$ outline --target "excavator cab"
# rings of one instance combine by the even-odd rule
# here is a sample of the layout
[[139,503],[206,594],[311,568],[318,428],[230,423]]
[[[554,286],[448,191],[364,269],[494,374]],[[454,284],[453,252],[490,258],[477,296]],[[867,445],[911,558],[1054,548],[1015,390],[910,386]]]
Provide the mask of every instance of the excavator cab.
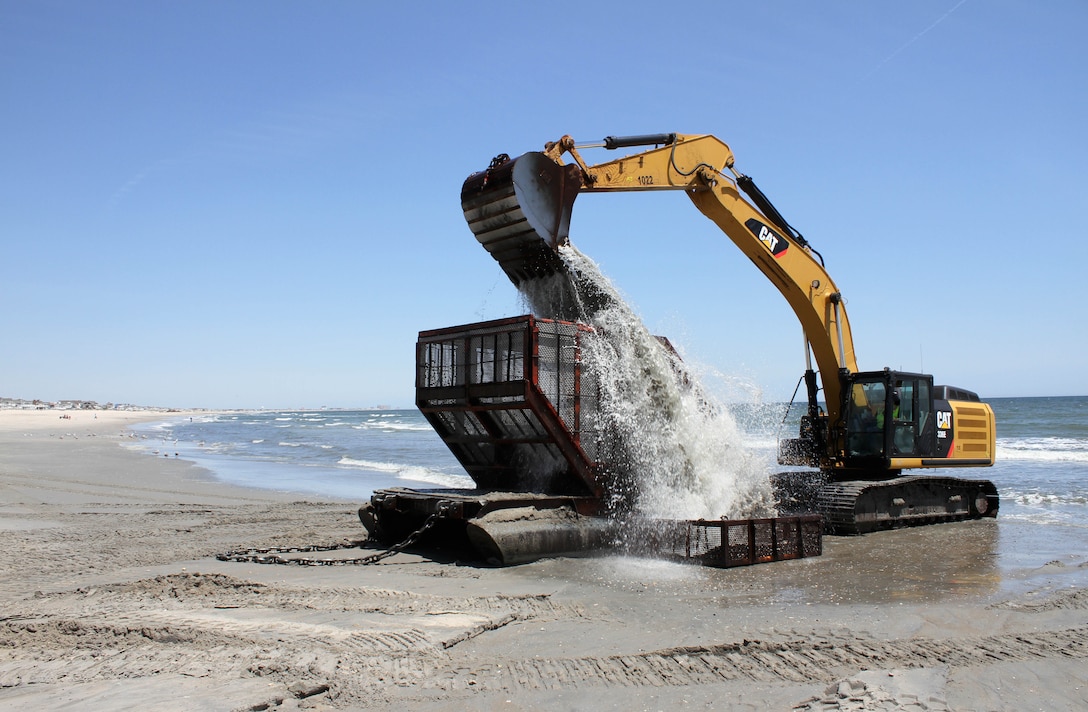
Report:
[[851,374],[846,392],[848,399],[845,410],[847,453],[847,467],[871,467],[878,464],[885,464],[890,458],[913,457],[929,457],[935,454],[935,432],[933,416],[933,376],[884,370],[886,371]]
[[842,467],[853,477],[860,471],[884,470],[894,472],[901,469],[993,465],[995,452],[995,427],[992,409],[973,392],[949,386],[934,386],[931,375],[886,370],[845,374],[843,391],[846,401],[843,408],[846,445]]

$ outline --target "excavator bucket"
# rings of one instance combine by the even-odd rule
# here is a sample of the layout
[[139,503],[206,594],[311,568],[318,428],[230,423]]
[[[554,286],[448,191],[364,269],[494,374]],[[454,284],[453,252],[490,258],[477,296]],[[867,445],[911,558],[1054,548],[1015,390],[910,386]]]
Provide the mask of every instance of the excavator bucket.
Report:
[[487,170],[471,174],[463,184],[461,199],[464,214],[471,230],[481,244],[500,265],[515,286],[527,281],[547,276],[563,270],[562,262],[555,250],[567,243],[572,206],[581,186],[581,178],[577,165],[560,165],[543,153],[530,152],[511,160],[504,154],[495,158]]

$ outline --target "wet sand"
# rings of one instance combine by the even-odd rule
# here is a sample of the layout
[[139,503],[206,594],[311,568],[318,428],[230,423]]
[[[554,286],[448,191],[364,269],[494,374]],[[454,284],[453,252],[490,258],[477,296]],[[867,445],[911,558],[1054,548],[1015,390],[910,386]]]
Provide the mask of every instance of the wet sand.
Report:
[[1068,710],[1088,708],[1088,534],[1000,519],[880,533],[858,538],[825,537],[823,557],[725,570],[617,556],[553,559],[502,570],[402,553],[368,567],[295,567],[217,561],[214,554],[244,547],[333,543],[362,537],[353,502],[304,500],[299,495],[231,487],[185,461],[127,451],[125,425],[154,414],[75,412],[65,421],[54,411],[0,411],[0,707],[33,709],[162,710],[352,709],[651,710],[674,708],[729,710],[913,709],[918,710]]

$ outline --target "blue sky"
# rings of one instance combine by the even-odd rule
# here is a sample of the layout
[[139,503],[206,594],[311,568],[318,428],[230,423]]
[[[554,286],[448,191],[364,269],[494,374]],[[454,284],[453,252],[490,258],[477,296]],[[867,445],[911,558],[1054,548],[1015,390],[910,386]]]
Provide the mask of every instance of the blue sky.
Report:
[[[1088,394],[1088,321],[1081,302],[1088,255],[1088,90],[1088,3],[1004,1],[661,3],[67,2],[0,0],[0,335],[0,396],[212,408],[412,405],[414,343],[418,331],[523,313],[514,289],[471,235],[460,212],[460,183],[500,152],[518,155],[568,133],[580,141],[651,132],[713,133],[732,146],[738,162],[822,255],[848,302],[860,367],[922,370],[988,397]],[[769,400],[788,399],[803,369],[800,328],[776,290],[682,194],[583,195],[575,207],[571,240],[599,263],[655,332],[671,337],[688,361]]]

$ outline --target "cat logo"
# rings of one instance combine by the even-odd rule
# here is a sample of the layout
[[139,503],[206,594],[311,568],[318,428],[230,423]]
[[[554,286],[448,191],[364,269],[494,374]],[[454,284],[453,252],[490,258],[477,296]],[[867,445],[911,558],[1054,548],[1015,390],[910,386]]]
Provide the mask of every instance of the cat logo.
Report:
[[770,252],[777,258],[786,252],[789,246],[788,241],[781,235],[776,232],[767,225],[753,218],[746,221],[745,225]]
[[778,243],[778,238],[765,226],[763,226],[760,231],[758,238],[763,243],[773,252]]
[[936,411],[937,427],[939,429],[946,430],[952,427],[952,411]]

